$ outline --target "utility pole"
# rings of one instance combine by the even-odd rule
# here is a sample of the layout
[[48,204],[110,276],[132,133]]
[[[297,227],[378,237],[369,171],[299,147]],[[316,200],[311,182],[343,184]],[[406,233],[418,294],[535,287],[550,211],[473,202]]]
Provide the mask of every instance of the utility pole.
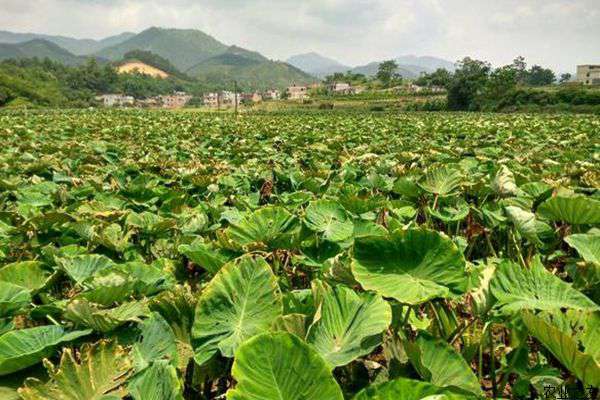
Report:
[[234,80],[234,94],[235,112],[236,116],[238,113],[238,99],[237,86],[237,82],[238,81]]

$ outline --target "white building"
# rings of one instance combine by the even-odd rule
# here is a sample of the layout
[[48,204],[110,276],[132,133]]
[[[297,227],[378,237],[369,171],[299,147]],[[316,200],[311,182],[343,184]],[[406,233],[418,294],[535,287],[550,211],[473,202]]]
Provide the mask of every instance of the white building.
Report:
[[217,108],[223,106],[234,106],[236,102],[238,106],[241,104],[242,96],[240,93],[236,94],[230,91],[223,91],[219,92],[204,93],[203,99],[204,105],[213,108]]
[[263,98],[266,100],[278,100],[281,98],[281,94],[279,90],[275,89],[269,89],[271,90],[267,90],[263,95]]
[[579,65],[577,68],[577,81],[586,85],[600,85],[600,65]]
[[309,97],[308,92],[308,88],[305,86],[299,86],[293,85],[295,86],[288,87],[286,91],[287,95],[287,98],[291,100],[298,100],[305,99]]
[[350,84],[343,82],[337,82],[332,84],[328,85],[327,90],[328,88],[329,93],[334,94],[342,94],[340,95],[349,94],[355,94],[355,90]]
[[96,96],[95,99],[100,102],[106,107],[120,107],[133,106],[136,100],[131,96],[126,96],[118,94],[105,94],[100,96]]

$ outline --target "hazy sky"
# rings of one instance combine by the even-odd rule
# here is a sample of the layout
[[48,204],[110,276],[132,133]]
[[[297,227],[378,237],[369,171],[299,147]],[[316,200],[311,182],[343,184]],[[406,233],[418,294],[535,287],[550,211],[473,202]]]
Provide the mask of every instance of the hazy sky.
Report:
[[524,55],[530,63],[540,63],[560,71],[572,71],[577,63],[600,63],[600,0],[0,0],[0,30],[57,34],[70,36],[98,38],[126,31],[138,32],[151,26],[200,29],[227,44],[235,44],[258,51],[272,58],[283,59],[298,53],[314,51],[333,57],[346,64],[356,65],[406,54],[439,56],[453,61],[467,55],[490,61],[497,66],[508,63],[517,55]]

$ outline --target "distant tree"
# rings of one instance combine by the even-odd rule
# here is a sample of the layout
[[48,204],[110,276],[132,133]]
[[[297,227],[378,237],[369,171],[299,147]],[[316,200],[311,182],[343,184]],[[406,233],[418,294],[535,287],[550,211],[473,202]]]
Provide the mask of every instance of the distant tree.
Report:
[[560,83],[565,83],[571,81],[572,77],[572,74],[568,73],[562,73],[559,80]]
[[397,73],[398,65],[394,60],[383,61],[379,66],[378,71],[375,77],[382,83],[384,87],[391,87],[395,83],[400,80],[401,81],[402,77]]
[[337,73],[334,73],[325,77],[324,81],[326,84],[330,84],[343,81],[345,80],[345,76],[344,73],[339,72],[335,72]]
[[452,74],[447,70],[442,68],[438,68],[435,72],[427,74],[427,73],[424,74],[415,81],[415,85],[416,84],[420,86],[430,87],[435,86],[447,88],[452,80]]
[[527,65],[523,56],[519,56],[514,59],[512,65],[511,63],[512,68],[516,71],[516,76],[517,82],[521,84],[525,84],[526,83],[527,75]]
[[491,65],[487,62],[476,60],[468,57],[458,62],[458,67],[448,88],[448,107],[452,110],[477,110],[479,107],[478,98],[483,92],[488,80],[491,69]]
[[533,86],[541,86],[550,85],[556,81],[556,77],[553,71],[549,69],[544,68],[538,65],[533,65],[527,73],[526,84]]

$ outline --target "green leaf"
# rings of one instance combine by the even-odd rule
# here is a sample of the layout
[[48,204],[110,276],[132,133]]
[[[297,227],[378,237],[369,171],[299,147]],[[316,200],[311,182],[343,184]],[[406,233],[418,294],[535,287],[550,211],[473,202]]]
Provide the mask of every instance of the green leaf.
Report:
[[269,330],[273,322],[282,312],[283,308],[281,295],[277,280],[270,267],[262,258],[255,258],[251,256],[244,256],[224,266],[204,289],[197,304],[192,334],[194,340],[195,356],[196,361],[201,365],[207,361],[219,350],[224,357],[233,357],[235,351],[242,342],[255,335]]
[[130,394],[134,400],[183,400],[181,383],[177,375],[176,369],[165,360],[159,360],[152,363],[153,364],[139,375],[133,378],[128,387]]
[[525,312],[522,317],[524,322],[531,334],[537,339],[568,369],[579,379],[587,385],[591,385],[596,387],[600,387],[600,362],[590,355],[579,351],[577,342],[572,338],[573,334],[562,332],[560,329],[541,318],[529,312]]
[[232,375],[237,383],[236,388],[227,391],[227,400],[306,400],[310,399],[329,400],[343,400],[342,392],[325,362],[315,350],[296,336],[288,333],[279,332],[261,334],[245,342],[237,351],[232,369]]
[[461,199],[453,204],[440,204],[439,210],[435,210],[430,208],[428,210],[431,215],[436,218],[446,223],[452,222],[456,222],[461,221],[469,215],[470,209],[468,203]]
[[134,363],[135,370],[139,372],[149,366],[151,362],[165,359],[176,364],[178,356],[177,349],[176,338],[171,328],[162,316],[155,312],[141,324],[141,339],[133,345],[131,353]]
[[32,292],[36,292],[44,287],[48,282],[50,274],[47,270],[43,268],[43,263],[35,261],[25,261],[6,265],[0,269],[0,281],[8,282],[25,288]]
[[176,223],[174,220],[163,218],[155,214],[148,212],[143,212],[139,214],[132,211],[127,217],[125,221],[126,225],[138,228],[147,235],[157,235],[168,231],[174,227]]
[[26,306],[31,302],[31,297],[29,292],[26,288],[6,282],[0,281],[0,318],[5,318],[13,315]]
[[233,255],[225,250],[217,248],[213,244],[197,243],[193,243],[189,245],[181,245],[178,247],[178,251],[194,263],[208,271],[213,275],[217,273],[222,266],[234,258]]
[[453,400],[476,399],[477,397],[460,394],[456,394],[447,389],[436,386],[426,382],[404,378],[400,378],[382,384],[370,386],[358,393],[353,399],[356,400],[411,400],[434,399],[430,396],[441,396],[434,398],[441,400]]
[[600,234],[574,234],[565,238],[565,240],[569,245],[577,250],[577,251],[586,262],[600,266]]
[[6,375],[29,367],[40,362],[43,358],[51,356],[54,352],[56,347],[63,343],[71,341],[83,336],[90,334],[91,330],[67,332],[60,326],[42,326],[31,328],[11,331],[0,336],[0,376]]
[[358,238],[355,243],[352,271],[357,281],[367,290],[374,290],[384,297],[391,297],[403,303],[414,305],[436,298],[445,298],[464,293],[467,288],[468,278],[465,268],[465,261],[462,254],[448,237],[437,232],[420,229],[411,229],[407,231],[397,231],[385,237]]
[[250,214],[245,215],[241,220],[232,223],[224,232],[224,236],[227,240],[227,244],[234,248],[249,249],[275,249],[281,246],[285,246],[291,234],[295,232],[299,226],[296,217],[283,208],[270,206],[258,210]]
[[131,361],[123,348],[113,343],[102,341],[97,344],[85,344],[77,356],[70,348],[64,349],[59,364],[56,368],[49,361],[46,365],[51,379],[45,383],[37,379],[27,379],[23,388],[19,389],[19,393],[24,400],[106,400],[110,398],[122,398],[127,393],[122,387],[129,376],[131,371]]
[[388,327],[391,322],[391,306],[380,297],[374,294],[365,293],[357,294],[352,289],[341,286],[330,288],[327,284],[313,281],[313,290],[319,293],[314,297],[320,299],[316,315],[307,335],[307,342],[313,345],[326,361],[333,367],[345,365],[359,357],[370,353],[382,340],[382,334]]
[[69,303],[63,317],[79,326],[88,327],[96,331],[103,333],[107,333],[128,322],[140,322],[142,317],[148,315],[148,310],[145,303],[136,301],[123,304],[117,307],[106,309],[82,299],[83,300],[74,300]]
[[316,232],[323,233],[324,239],[334,242],[340,242],[348,239],[352,236],[354,228],[352,221],[348,217],[343,207],[335,201],[327,200],[318,200],[310,203],[306,210],[306,224],[308,228]]
[[422,377],[436,386],[458,389],[479,396],[483,395],[479,381],[463,357],[451,346],[445,340],[424,335],[417,338],[416,343],[410,345],[408,353],[412,364]]
[[547,224],[537,220],[535,214],[515,206],[508,206],[504,208],[509,221],[513,224],[519,233],[531,243],[537,245],[541,245],[542,243],[540,236],[553,236],[553,229]]
[[422,189],[430,193],[442,196],[442,197],[452,195],[454,191],[458,188],[463,178],[462,173],[456,166],[448,165],[442,165],[433,168],[428,171],[423,179],[418,184]]
[[572,288],[570,284],[553,275],[547,271],[538,259],[532,262],[531,268],[525,268],[504,259],[498,266],[490,284],[491,291],[497,301],[496,307],[506,314],[517,313],[527,309],[551,311],[566,308],[577,310],[598,310],[600,307],[576,289]]
[[575,225],[582,224],[600,224],[600,201],[588,197],[582,196],[565,197],[557,196],[549,199],[544,202],[538,207],[537,212],[540,216],[551,221],[560,221]]
[[58,259],[57,262],[62,269],[66,272],[69,277],[81,285],[86,280],[93,276],[97,273],[114,265],[113,261],[107,257],[102,255],[93,254],[91,255],[80,255],[72,257]]

